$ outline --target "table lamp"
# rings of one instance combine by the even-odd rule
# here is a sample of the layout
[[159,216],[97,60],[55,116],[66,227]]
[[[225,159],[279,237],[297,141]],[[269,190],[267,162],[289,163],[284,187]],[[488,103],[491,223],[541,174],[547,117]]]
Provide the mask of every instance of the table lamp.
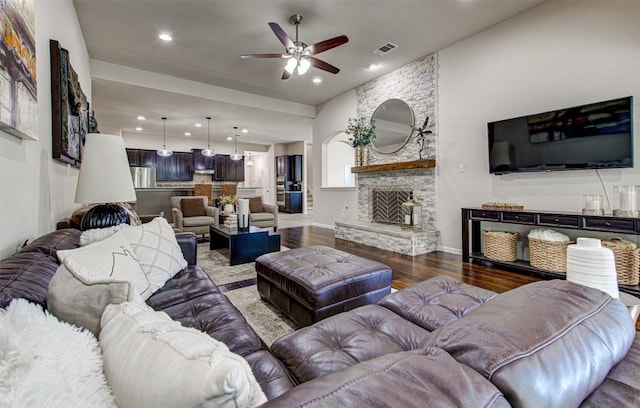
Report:
[[101,203],[88,210],[80,222],[80,230],[104,228],[124,223],[129,223],[129,214],[126,209],[115,203],[126,202],[136,202],[136,197],[125,148],[122,137],[100,133],[90,133],[86,135],[85,146],[76,190],[75,203]]

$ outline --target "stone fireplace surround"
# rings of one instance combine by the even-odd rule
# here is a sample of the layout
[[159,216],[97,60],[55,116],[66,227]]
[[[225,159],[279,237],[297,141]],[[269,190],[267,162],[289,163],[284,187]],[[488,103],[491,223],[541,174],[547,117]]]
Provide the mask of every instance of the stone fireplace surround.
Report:
[[[347,240],[378,248],[413,256],[435,251],[438,243],[439,233],[436,229],[435,168],[420,168],[414,169],[387,171],[380,171],[358,174],[357,182],[358,200],[358,221],[336,221],[335,238]],[[422,204],[423,231],[402,230],[399,225],[373,222],[372,202],[374,189],[385,189],[390,186],[398,186],[402,189],[407,188],[413,192],[414,199]]]

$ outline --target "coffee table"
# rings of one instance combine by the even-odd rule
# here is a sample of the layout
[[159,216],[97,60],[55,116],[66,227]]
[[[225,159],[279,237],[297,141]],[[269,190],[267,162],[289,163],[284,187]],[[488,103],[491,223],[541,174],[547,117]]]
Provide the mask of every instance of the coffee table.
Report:
[[280,251],[280,235],[270,228],[266,229],[251,226],[248,232],[239,232],[236,227],[231,228],[223,225],[210,225],[210,250],[225,248],[229,248],[230,252],[230,266],[252,262],[259,256],[267,253]]

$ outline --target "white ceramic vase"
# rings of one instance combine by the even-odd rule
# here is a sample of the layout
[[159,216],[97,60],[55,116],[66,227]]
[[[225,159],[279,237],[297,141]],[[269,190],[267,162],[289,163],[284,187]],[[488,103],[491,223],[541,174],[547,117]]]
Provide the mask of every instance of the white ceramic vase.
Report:
[[619,298],[619,294],[614,256],[613,252],[610,249],[602,247],[600,239],[588,238],[577,238],[576,244],[567,246],[567,272],[566,279],[583,285],[601,290],[607,293],[614,298]]

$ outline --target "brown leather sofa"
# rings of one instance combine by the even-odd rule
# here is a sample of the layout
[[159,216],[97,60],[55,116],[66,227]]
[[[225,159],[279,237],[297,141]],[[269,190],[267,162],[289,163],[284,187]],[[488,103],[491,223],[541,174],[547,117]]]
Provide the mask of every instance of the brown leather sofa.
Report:
[[[242,315],[196,263],[197,243],[195,233],[176,233],[178,242],[188,263],[187,267],[172,278],[158,291],[147,300],[147,304],[157,310],[165,312],[175,320],[188,327],[192,327],[207,333],[212,337],[225,343],[231,351],[241,355],[248,361],[258,382],[268,398],[273,398],[291,389],[294,385],[286,369],[266,348]],[[56,254],[57,250],[71,249],[79,247],[80,230],[74,229],[63,229],[45,235],[35,240],[14,255],[0,261],[0,308],[5,308],[15,298],[23,298],[46,307],[48,286],[59,265]]]
[[[245,357],[269,400],[265,406],[290,407],[298,406],[445,407],[569,407],[640,407],[640,341],[626,307],[602,292],[565,281],[537,282],[500,295],[446,278],[434,278],[385,297],[378,305],[368,305],[333,316],[277,340],[270,349],[266,349],[244,318],[196,264],[196,239],[193,233],[176,234],[189,265],[146,301],[155,309],[164,311],[183,325],[197,328],[226,343],[229,349]],[[46,307],[48,283],[58,267],[56,250],[77,248],[80,230],[65,229],[40,237],[16,254],[0,261],[0,307],[6,307],[13,298],[22,297]]]

